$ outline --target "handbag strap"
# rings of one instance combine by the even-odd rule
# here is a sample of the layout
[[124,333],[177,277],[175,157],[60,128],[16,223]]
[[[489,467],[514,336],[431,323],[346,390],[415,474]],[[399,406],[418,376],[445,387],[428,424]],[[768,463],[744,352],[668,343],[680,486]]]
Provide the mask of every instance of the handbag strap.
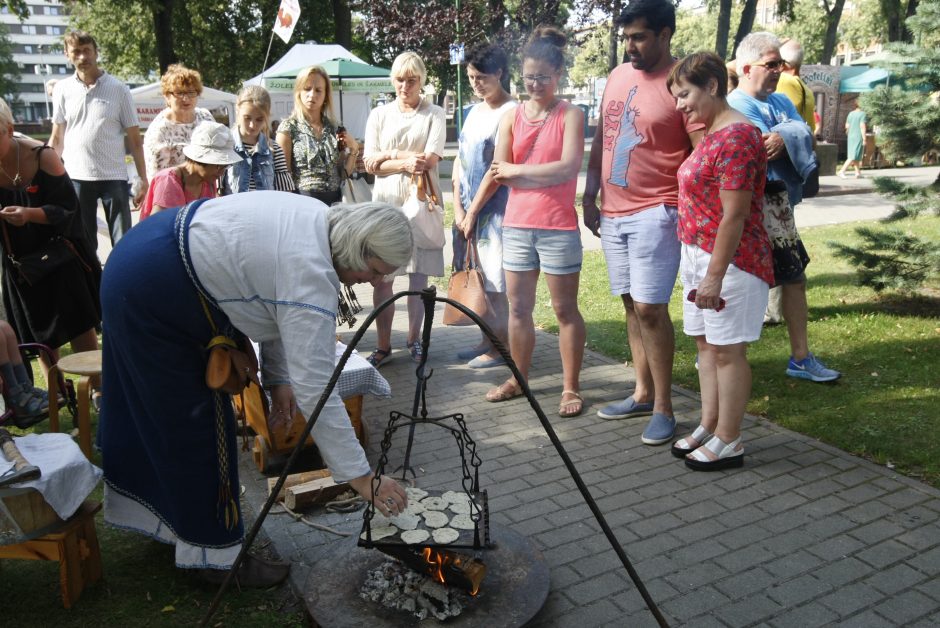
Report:
[[466,239],[467,245],[467,249],[465,257],[465,263],[464,270],[468,271],[472,269],[478,269],[479,265],[478,254],[476,250],[475,239],[472,237]]

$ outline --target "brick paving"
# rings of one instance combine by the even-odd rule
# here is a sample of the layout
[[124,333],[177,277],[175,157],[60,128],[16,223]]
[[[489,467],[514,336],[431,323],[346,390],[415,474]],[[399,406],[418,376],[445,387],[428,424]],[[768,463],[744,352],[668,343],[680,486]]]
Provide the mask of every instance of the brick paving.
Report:
[[[557,418],[561,387],[556,337],[538,332],[530,386],[646,586],[671,625],[739,627],[757,625],[778,628],[820,626],[940,626],[940,491],[760,418],[747,415],[744,422],[745,468],[717,473],[694,473],[669,454],[668,446],[648,447],[639,442],[647,417],[615,421],[599,420],[596,409],[632,391],[633,370],[588,350],[581,378],[587,408],[580,418]],[[429,357],[432,374],[427,398],[431,415],[463,412],[482,459],[481,485],[488,490],[492,521],[530,537],[542,550],[551,570],[551,591],[545,605],[530,625],[539,627],[652,626],[656,624],[607,541],[524,397],[493,405],[482,400],[486,390],[506,378],[507,368],[472,370],[456,359],[456,351],[477,342],[476,329],[442,327],[438,306]],[[399,300],[393,336],[396,359],[381,370],[394,390],[392,400],[366,399],[364,417],[368,426],[370,460],[377,460],[381,435],[390,410],[410,411],[414,393],[414,366],[404,348],[406,312]],[[268,516],[263,529],[281,556],[293,562],[292,586],[302,594],[309,567],[338,536],[316,530],[281,513]],[[451,488],[459,477],[452,438],[426,425],[417,430],[412,460],[420,487]],[[698,424],[699,398],[690,391],[674,388],[673,401],[683,434]],[[245,454],[240,461],[248,506],[258,509],[266,496],[266,483]],[[359,529],[362,514],[329,514],[314,508],[307,518],[355,534]],[[396,435],[389,459],[393,469],[404,456],[404,435]],[[374,333],[368,333],[359,349],[366,355],[373,348]],[[360,288],[360,301],[369,303],[372,297]]]

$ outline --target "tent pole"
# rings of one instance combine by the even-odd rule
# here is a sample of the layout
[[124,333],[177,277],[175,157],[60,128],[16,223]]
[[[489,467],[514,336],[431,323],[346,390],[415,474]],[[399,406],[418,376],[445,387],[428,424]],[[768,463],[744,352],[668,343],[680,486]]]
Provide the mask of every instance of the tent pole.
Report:
[[259,81],[261,86],[264,87],[264,73],[266,70],[271,48],[272,47],[273,39],[275,34],[273,28],[272,31],[263,65],[262,70]]

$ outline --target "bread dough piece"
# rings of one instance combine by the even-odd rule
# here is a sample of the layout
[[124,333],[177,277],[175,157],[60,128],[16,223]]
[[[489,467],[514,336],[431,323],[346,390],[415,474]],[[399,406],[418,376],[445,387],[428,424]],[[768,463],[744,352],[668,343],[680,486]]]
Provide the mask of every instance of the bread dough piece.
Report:
[[451,504],[458,503],[466,503],[470,501],[470,498],[466,492],[460,491],[446,491],[442,496],[443,500]]
[[408,506],[404,509],[403,513],[414,515],[419,515],[424,512],[425,512],[426,508],[422,505],[420,501],[413,499],[409,499]]
[[449,521],[449,517],[445,512],[435,511],[428,511],[423,514],[426,526],[430,528],[441,528],[447,525]]
[[458,530],[448,527],[444,527],[433,530],[432,535],[435,543],[443,545],[452,543],[458,539],[460,534]]
[[390,524],[402,530],[413,530],[417,528],[420,522],[420,516],[404,512],[389,519]]
[[441,497],[431,496],[421,500],[421,504],[425,507],[426,510],[433,511],[443,511],[447,506],[447,504]]
[[477,512],[481,509],[473,502],[459,502],[457,503],[450,503],[448,507],[450,511],[456,514],[463,514],[468,515],[472,512]]
[[386,517],[380,512],[376,510],[370,522],[370,527],[374,530],[378,528],[390,526],[394,525],[390,519]]
[[475,527],[474,523],[469,514],[457,514],[451,519],[450,526],[454,528],[468,530],[473,530]]
[[414,487],[407,487],[405,490],[410,502],[412,500],[419,501],[428,496],[427,491]]
[[[372,541],[376,541],[388,537],[393,536],[398,533],[398,528],[388,525],[390,526],[372,527],[371,534]],[[364,540],[368,539],[364,530],[359,537]]]
[[430,533],[426,530],[422,529],[420,530],[410,530],[402,532],[401,537],[402,541],[407,544],[417,544],[425,541],[430,537]]

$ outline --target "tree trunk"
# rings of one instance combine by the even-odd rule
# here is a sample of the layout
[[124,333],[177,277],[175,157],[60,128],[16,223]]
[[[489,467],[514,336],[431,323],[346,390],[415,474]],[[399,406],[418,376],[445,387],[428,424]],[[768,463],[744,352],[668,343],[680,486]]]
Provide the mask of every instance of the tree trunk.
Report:
[[827,14],[827,29],[824,42],[824,46],[821,58],[821,64],[826,65],[831,65],[831,60],[836,48],[838,33],[838,28],[843,10],[845,0],[836,0]]
[[352,48],[352,29],[351,10],[349,6],[348,0],[332,0],[333,15],[334,23],[334,42],[348,49]]
[[719,11],[717,23],[717,28],[715,48],[716,54],[723,59],[727,58],[728,39],[730,30],[730,20],[731,16],[732,0],[719,0]]
[[167,68],[178,60],[174,49],[173,20],[174,0],[162,0],[153,6],[154,28],[158,61],[161,75],[166,72]]
[[617,56],[620,32],[615,23],[622,10],[622,0],[613,0],[611,7],[611,26],[609,38],[608,68],[611,72],[621,61]]
[[902,30],[902,40],[907,43],[914,43],[913,34],[906,25],[906,20],[916,14],[919,3],[919,0],[909,0],[905,17],[905,21]]
[[745,0],[744,3],[740,22],[734,39],[734,43],[731,56],[732,58],[736,58],[736,51],[740,43],[746,35],[750,33],[753,28],[754,21],[756,16],[757,0]]

